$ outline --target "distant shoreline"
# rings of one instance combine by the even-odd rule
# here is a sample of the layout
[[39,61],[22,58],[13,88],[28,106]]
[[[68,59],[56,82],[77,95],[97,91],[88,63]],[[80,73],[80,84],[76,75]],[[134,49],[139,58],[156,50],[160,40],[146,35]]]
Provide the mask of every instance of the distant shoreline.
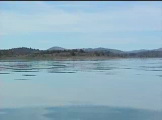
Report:
[[84,57],[77,56],[75,57],[56,57],[52,58],[44,57],[34,57],[36,58],[25,57],[21,58],[23,57],[10,57],[0,58],[0,61],[98,61],[107,60],[122,59],[151,59],[158,58],[162,58],[162,57],[88,57],[82,56]]
[[115,50],[102,48],[98,48],[94,50],[90,49],[85,50],[83,49],[62,50],[44,50],[44,51],[36,49],[29,48],[25,48],[21,47],[23,48],[17,48],[6,50],[0,50],[0,60],[12,60],[16,59],[21,60],[61,60],[59,61],[64,60],[103,60],[116,59],[135,58],[162,58],[162,53],[161,49],[149,51],[137,51],[133,53],[131,51],[130,53],[121,51],[119,50]]

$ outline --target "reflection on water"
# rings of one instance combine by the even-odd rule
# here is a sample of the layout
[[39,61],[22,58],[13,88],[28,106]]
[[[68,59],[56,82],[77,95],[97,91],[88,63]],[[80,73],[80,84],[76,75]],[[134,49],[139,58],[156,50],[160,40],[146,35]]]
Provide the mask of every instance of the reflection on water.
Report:
[[24,75],[22,76],[35,76],[37,75],[33,75],[26,74]]
[[[59,120],[74,120],[105,120],[109,119],[114,120],[136,120],[161,120],[162,116],[160,114],[162,110],[162,79],[161,81],[162,73],[162,59],[113,59],[115,60],[95,61],[0,61],[0,120],[44,120],[48,119]],[[70,104],[72,106],[65,107]],[[113,107],[105,107],[107,106],[115,106]],[[19,115],[18,119],[15,118]],[[63,106],[61,107],[55,107],[57,106]],[[93,106],[86,106],[91,105]]]
[[9,73],[0,73],[1,74],[11,74]]
[[77,106],[73,107],[61,107],[49,108],[50,112],[44,115],[54,120],[64,120],[66,117],[66,120],[131,120],[160,120],[162,117],[162,112],[157,112],[145,110],[134,109],[126,108],[117,108],[102,106]]
[[28,79],[13,79],[16,80],[30,80]]
[[131,120],[161,120],[162,116],[162,112],[158,112],[147,110],[138,109],[122,108],[111,107],[103,106],[65,106],[64,107],[60,107],[40,108],[28,108],[6,109],[0,110],[0,119],[3,120],[47,120]]

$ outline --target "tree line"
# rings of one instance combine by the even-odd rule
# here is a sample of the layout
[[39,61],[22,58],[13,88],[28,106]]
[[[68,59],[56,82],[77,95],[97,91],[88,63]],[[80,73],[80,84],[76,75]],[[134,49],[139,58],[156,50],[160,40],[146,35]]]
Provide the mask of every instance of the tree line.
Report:
[[19,57],[23,56],[30,57],[59,57],[57,56],[68,57],[82,56],[93,57],[118,57],[123,58],[140,57],[148,58],[151,57],[162,57],[162,51],[146,51],[135,53],[125,53],[127,52],[119,53],[114,53],[110,51],[86,51],[82,49],[78,49],[62,50],[43,50],[28,48],[23,47],[21,48],[17,48],[5,50],[0,50],[0,58],[7,57]]

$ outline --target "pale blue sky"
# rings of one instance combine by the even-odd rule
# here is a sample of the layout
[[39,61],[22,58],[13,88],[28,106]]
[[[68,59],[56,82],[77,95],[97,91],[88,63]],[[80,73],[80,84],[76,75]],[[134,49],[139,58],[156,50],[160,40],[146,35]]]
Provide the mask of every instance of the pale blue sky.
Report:
[[158,48],[162,47],[162,2],[144,1],[131,2],[123,1],[119,2],[119,1],[114,2],[104,1],[95,1],[91,2],[89,1],[63,2],[45,1],[25,2],[27,1],[19,2],[20,1],[15,2],[7,1],[9,2],[4,2],[0,1],[0,49],[5,49],[19,47],[29,47],[41,49],[47,49],[54,46],[58,46],[66,48],[74,48],[101,47],[124,50],[145,49],[151,49]]

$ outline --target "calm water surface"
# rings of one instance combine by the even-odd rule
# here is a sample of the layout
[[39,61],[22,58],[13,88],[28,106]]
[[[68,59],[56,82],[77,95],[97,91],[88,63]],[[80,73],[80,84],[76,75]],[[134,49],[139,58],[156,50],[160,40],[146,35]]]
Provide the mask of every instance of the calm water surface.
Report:
[[162,118],[162,59],[120,59],[101,61],[11,61],[0,61],[0,120],[161,120]]

